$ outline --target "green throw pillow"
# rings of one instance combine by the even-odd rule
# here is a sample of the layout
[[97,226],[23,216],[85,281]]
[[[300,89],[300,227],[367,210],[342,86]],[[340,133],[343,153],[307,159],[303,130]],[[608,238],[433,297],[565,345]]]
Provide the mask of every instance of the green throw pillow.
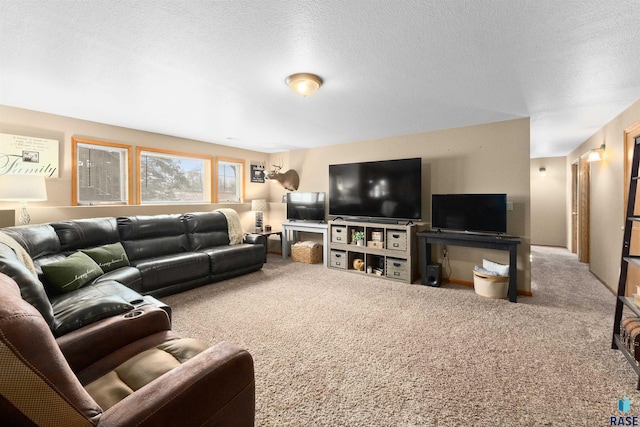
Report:
[[127,255],[121,243],[115,243],[89,249],[82,249],[81,251],[93,259],[102,269],[105,273],[116,269],[122,267],[130,265]]
[[48,282],[62,292],[69,292],[77,289],[97,277],[103,274],[103,271],[95,261],[85,254],[81,252],[76,252],[63,260],[44,265],[42,266],[42,270]]

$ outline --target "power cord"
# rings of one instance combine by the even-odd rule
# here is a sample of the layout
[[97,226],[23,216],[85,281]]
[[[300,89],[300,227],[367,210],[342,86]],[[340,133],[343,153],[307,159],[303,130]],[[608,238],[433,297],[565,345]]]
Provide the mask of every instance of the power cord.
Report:
[[443,278],[448,280],[450,278],[451,270],[450,263],[448,255],[448,250],[446,246],[447,245],[444,245],[442,250],[442,254],[443,260],[442,258],[443,272]]

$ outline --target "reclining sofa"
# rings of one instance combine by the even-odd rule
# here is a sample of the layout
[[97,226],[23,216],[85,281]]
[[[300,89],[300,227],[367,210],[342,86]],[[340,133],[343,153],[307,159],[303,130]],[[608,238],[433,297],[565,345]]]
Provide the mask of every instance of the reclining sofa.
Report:
[[[7,275],[0,273],[0,401],[0,426],[253,426],[255,417],[255,383],[252,356],[233,343],[221,342],[209,348],[197,340],[181,338],[171,331],[168,315],[164,310],[150,305],[99,321],[64,335],[65,341],[56,340],[41,313],[22,298],[18,285]],[[61,350],[71,351],[75,343],[85,343],[75,347],[77,357],[71,358]]]
[[[91,218],[43,224],[4,228],[0,230],[21,246],[17,248],[0,243],[0,271],[13,278],[20,286],[23,297],[41,312],[57,337],[102,318],[149,304],[163,308],[171,316],[170,308],[155,298],[259,270],[266,259],[266,239],[262,235],[230,236],[227,216],[220,211],[165,215]],[[37,278],[24,262],[32,261]],[[25,260],[20,258],[20,248],[26,251]]]
[[[29,425],[29,420],[36,424],[69,425],[76,424],[99,425],[105,415],[105,425],[204,425],[219,423],[226,425],[253,425],[254,411],[253,363],[250,355],[233,344],[223,343],[208,349],[200,343],[182,340],[171,331],[171,308],[155,298],[261,269],[266,257],[265,236],[238,234],[232,216],[217,211],[166,215],[92,218],[0,229],[0,357],[12,360],[15,364],[0,366],[0,425]],[[200,408],[202,398],[212,398],[214,412]],[[52,401],[33,395],[32,384],[37,385]],[[64,415],[49,414],[50,406],[62,404]],[[178,367],[157,362],[166,359],[180,362]],[[36,382],[28,385],[21,382],[25,375]],[[122,384],[112,379],[123,377],[133,379]],[[169,407],[179,412],[172,415],[161,412]],[[106,416],[112,408],[118,408],[118,415]],[[121,400],[129,394],[143,397]],[[184,384],[179,379],[184,375],[189,377]],[[183,418],[192,412],[195,419]]]

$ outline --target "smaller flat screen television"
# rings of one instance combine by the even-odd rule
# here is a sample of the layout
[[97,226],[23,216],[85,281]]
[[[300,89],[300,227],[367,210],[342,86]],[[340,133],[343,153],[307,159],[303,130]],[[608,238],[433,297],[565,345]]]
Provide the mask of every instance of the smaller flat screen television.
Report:
[[298,221],[321,222],[325,221],[325,192],[292,192],[286,194],[287,212],[287,220],[292,221]]
[[473,232],[492,234],[504,234],[507,230],[507,194],[432,194],[432,210],[431,229],[436,230],[447,230]]

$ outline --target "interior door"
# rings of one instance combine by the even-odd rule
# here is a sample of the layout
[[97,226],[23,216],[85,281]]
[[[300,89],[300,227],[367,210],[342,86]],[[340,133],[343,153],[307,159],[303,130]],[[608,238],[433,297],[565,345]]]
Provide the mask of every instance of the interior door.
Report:
[[577,254],[578,248],[578,201],[579,197],[578,192],[578,162],[571,164],[571,198],[572,196],[571,205],[571,252]]
[[578,192],[579,196],[578,205],[578,258],[580,262],[589,263],[589,248],[590,232],[589,223],[590,219],[589,215],[590,209],[590,166],[586,157],[580,157],[578,164],[579,173],[578,184]]

